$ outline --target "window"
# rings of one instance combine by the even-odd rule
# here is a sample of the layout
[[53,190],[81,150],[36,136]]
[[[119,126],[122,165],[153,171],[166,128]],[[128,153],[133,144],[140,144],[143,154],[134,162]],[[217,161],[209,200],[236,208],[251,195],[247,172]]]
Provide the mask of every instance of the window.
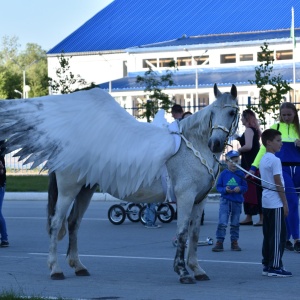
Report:
[[236,54],[223,54],[225,55],[221,55],[220,58],[220,62],[221,64],[232,63],[236,63]]
[[157,60],[156,58],[154,59],[144,59],[143,62],[143,68],[148,68],[152,65],[155,67],[157,67]]
[[240,59],[241,63],[243,61],[253,61],[253,54],[240,54]]
[[127,61],[123,61],[123,77],[126,77],[128,74],[127,65]]
[[190,66],[191,64],[191,57],[178,57],[177,60],[177,65],[180,66]]
[[291,50],[279,50],[281,51],[276,51],[276,60],[292,60],[293,58],[293,51]]
[[[270,54],[270,58],[273,59],[274,59],[274,54],[273,50]],[[257,61],[261,61],[259,59],[259,55],[263,54],[261,53],[263,52],[258,52],[257,55]],[[265,56],[265,55],[264,54],[264,56]]]
[[160,58],[159,61],[159,67],[170,67],[170,63],[175,60],[172,58]]
[[208,55],[204,55],[202,56],[195,56],[194,58],[197,63],[197,65],[208,65],[209,63],[209,57]]

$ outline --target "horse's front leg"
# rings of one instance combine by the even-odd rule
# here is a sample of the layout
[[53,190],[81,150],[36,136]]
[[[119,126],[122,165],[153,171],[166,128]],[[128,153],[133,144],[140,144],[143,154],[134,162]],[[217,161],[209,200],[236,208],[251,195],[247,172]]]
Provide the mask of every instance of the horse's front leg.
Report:
[[191,276],[186,268],[185,261],[185,251],[188,233],[189,224],[190,220],[190,216],[193,203],[181,203],[180,198],[177,201],[177,212],[178,216],[177,221],[177,238],[178,240],[176,253],[174,261],[174,270],[180,277],[180,282],[186,284],[195,283],[195,279]]
[[209,280],[209,278],[206,274],[206,273],[200,266],[198,262],[197,255],[197,248],[200,230],[201,218],[204,206],[205,206],[206,200],[207,199],[204,200],[198,204],[194,204],[191,215],[191,219],[189,231],[189,240],[188,247],[187,264],[190,269],[194,272],[194,278],[199,281]]
[[50,275],[52,279],[59,280],[65,278],[63,273],[58,263],[57,255],[58,235],[61,228],[67,212],[73,200],[71,197],[65,197],[59,196],[57,202],[54,216],[51,218],[49,231],[50,237],[50,242],[48,260],[48,265],[51,271]]
[[70,266],[75,269],[75,274],[78,276],[90,276],[90,274],[86,267],[83,265],[79,258],[78,251],[77,236],[81,221],[89,205],[94,192],[96,190],[96,186],[91,189],[88,187],[83,187],[80,192],[76,198],[68,219],[69,241],[68,249],[67,254],[67,260]]

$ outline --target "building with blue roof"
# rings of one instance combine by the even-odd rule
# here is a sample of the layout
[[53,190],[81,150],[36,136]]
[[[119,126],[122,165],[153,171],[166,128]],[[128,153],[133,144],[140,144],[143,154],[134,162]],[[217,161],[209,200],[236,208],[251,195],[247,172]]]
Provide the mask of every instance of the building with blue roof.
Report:
[[178,70],[174,74],[174,85],[164,90],[177,102],[193,111],[209,103],[213,98],[212,86],[216,82],[221,90],[227,91],[231,84],[237,85],[240,103],[246,104],[249,98],[258,98],[258,92],[255,86],[249,84],[249,80],[254,79],[255,68],[258,64],[257,53],[261,51],[261,47],[266,41],[274,54],[274,73],[282,75],[284,79],[291,83],[296,93],[286,96],[290,99],[298,99],[298,87],[300,80],[300,57],[298,48],[294,49],[291,35],[292,6],[295,12],[294,19],[296,40],[300,42],[300,2],[295,0],[280,1],[270,0],[251,1],[191,0],[187,1],[177,0],[115,0],[55,46],[47,52],[49,76],[55,79],[55,70],[59,67],[57,57],[62,51],[66,57],[72,57],[70,63],[72,72],[110,92],[123,107],[134,108],[142,101],[148,100],[143,86],[136,83],[136,75],[143,75],[151,66],[159,75],[166,71],[168,62],[175,60],[178,64]]

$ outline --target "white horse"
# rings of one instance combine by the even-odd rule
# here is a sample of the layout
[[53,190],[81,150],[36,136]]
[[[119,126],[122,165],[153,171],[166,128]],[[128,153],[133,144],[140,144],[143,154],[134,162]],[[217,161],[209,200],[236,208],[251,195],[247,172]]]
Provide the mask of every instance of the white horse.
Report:
[[[206,196],[213,186],[220,170],[218,160],[230,135],[234,133],[238,120],[237,89],[233,84],[230,93],[221,94],[215,83],[214,92],[217,99],[210,105],[180,122],[180,131],[171,133],[165,128],[160,128],[150,124],[137,121],[118,105],[110,95],[99,89],[77,92],[69,95],[49,96],[33,99],[0,101],[0,140],[6,139],[6,153],[21,149],[16,155],[23,159],[27,157],[25,163],[34,162],[32,168],[46,161],[45,169],[49,169],[48,227],[50,238],[48,262],[52,279],[63,279],[64,275],[57,261],[57,243],[67,233],[66,224],[69,232],[69,245],[66,259],[78,276],[88,276],[89,272],[79,259],[77,244],[77,234],[82,219],[98,184],[106,192],[123,200],[137,202],[161,202],[166,198],[162,184],[162,170],[167,170],[168,188],[176,197],[178,214],[177,227],[178,243],[174,263],[174,271],[179,275],[181,283],[193,283],[197,280],[208,280],[206,273],[199,265],[197,259],[197,245],[200,227],[200,221]],[[181,144],[176,154],[173,134],[181,137]],[[189,242],[187,250],[187,265],[194,274],[189,274],[185,261],[185,246],[188,238]],[[67,220],[66,215],[73,202],[73,205]]]

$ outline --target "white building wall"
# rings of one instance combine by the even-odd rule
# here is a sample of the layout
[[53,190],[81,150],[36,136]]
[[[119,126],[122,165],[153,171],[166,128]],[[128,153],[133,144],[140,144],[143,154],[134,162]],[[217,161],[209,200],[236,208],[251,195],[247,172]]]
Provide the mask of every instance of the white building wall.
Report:
[[[68,54],[64,54],[64,57],[69,59],[70,70],[75,76],[78,75],[89,83],[94,82],[95,84],[99,84],[105,82],[112,81],[123,77],[124,73],[124,62],[127,62],[128,54],[124,52],[120,53],[112,54],[99,53],[80,55]],[[48,56],[48,76],[56,80],[57,80],[56,71],[60,66],[58,59],[59,55],[57,56]]]

